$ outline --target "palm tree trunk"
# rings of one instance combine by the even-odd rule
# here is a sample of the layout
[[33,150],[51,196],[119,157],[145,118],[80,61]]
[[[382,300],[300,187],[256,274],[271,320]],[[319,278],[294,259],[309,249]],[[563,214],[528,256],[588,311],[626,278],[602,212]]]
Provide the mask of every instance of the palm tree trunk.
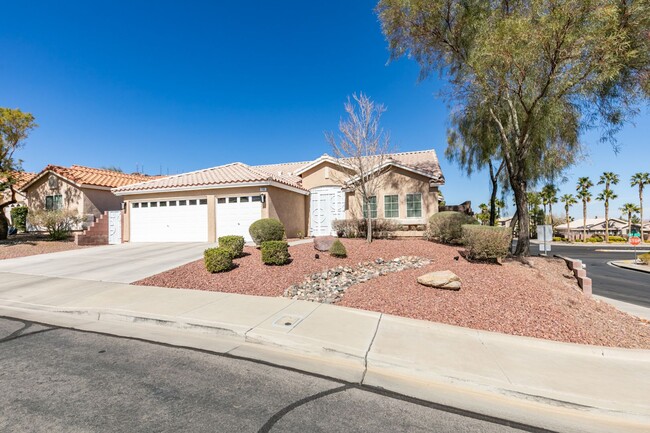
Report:
[[566,226],[567,224],[566,233],[566,239],[568,242],[569,238],[569,210],[567,206],[566,209]]
[[631,217],[631,212],[628,212],[628,237],[630,237],[631,233],[631,224],[632,226]]
[[586,230],[587,212],[587,204],[586,200],[583,200],[583,242],[586,242],[586,236],[587,228]]
[[607,200],[605,203],[605,217],[606,221],[605,230],[605,242],[609,244],[609,204]]
[[639,195],[640,207],[639,205],[640,211],[640,225],[641,243],[644,243],[644,230],[643,209],[643,192],[642,188],[640,188]]

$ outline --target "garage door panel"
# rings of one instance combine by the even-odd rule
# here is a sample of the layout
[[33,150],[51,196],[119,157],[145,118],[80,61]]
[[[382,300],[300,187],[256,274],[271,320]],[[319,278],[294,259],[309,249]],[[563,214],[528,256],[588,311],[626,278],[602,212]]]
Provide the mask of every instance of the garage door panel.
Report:
[[262,217],[262,203],[259,201],[253,201],[253,197],[245,196],[246,201],[242,201],[242,197],[237,197],[237,202],[233,202],[227,199],[217,201],[216,229],[217,237],[229,235],[236,235],[243,236],[246,242],[251,242],[252,239],[249,233],[249,228],[251,224]]
[[131,227],[131,242],[208,242],[208,213],[206,204],[202,204],[179,206],[172,206],[142,207],[140,202],[138,207],[131,207],[130,223]]

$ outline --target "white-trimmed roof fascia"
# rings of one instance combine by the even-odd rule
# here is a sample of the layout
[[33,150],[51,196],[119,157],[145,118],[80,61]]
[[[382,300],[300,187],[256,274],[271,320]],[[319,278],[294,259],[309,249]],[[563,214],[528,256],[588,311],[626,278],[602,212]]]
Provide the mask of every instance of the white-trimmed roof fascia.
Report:
[[287,185],[280,182],[272,181],[263,181],[261,182],[249,182],[207,185],[195,185],[171,188],[164,188],[166,187],[140,190],[117,191],[113,188],[112,192],[117,196],[143,195],[156,193],[169,192],[178,192],[204,190],[217,189],[224,189],[241,187],[264,186],[271,186],[305,195],[309,195],[309,192],[304,190]]

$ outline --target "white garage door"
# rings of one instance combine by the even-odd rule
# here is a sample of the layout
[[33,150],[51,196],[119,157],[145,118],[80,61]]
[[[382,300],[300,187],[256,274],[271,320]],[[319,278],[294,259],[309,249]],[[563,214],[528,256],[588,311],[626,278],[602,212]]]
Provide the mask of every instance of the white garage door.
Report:
[[130,228],[130,242],[208,242],[208,212],[207,199],[195,198],[149,201],[135,201],[131,203]]
[[232,235],[238,235],[243,236],[247,243],[252,241],[249,232],[249,228],[251,224],[262,217],[262,207],[261,196],[257,195],[255,196],[221,197],[217,198],[216,213],[216,231],[217,237]]

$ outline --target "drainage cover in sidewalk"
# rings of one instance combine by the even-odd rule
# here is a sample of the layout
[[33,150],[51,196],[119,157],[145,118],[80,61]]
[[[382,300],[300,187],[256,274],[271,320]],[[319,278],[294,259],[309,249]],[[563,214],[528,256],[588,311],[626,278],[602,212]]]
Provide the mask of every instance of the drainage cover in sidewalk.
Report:
[[274,321],[272,325],[276,327],[287,328],[291,328],[298,324],[302,319],[302,317],[298,316],[294,316],[286,315],[288,316],[283,316]]

